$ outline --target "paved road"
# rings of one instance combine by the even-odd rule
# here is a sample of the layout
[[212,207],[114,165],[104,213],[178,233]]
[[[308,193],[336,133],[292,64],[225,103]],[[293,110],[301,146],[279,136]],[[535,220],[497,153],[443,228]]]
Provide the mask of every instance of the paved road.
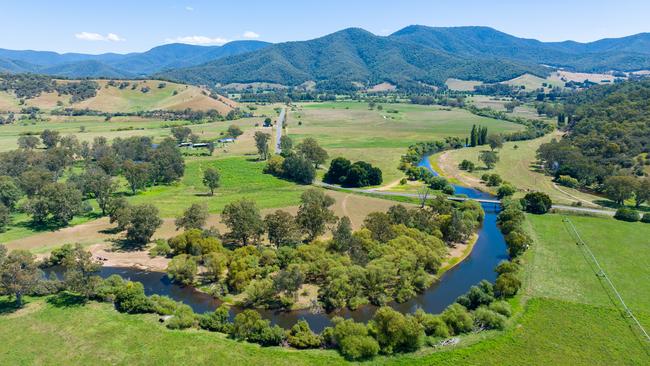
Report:
[[284,124],[286,111],[285,108],[282,108],[276,124],[276,134],[275,149],[275,153],[278,154],[281,152],[280,143],[281,138],[282,134],[282,128]]
[[[419,198],[417,193],[394,192],[386,191],[381,191],[374,189],[348,188],[343,188],[339,186],[325,183],[323,182],[314,182],[314,185],[329,189],[343,190],[348,191],[369,194],[388,196],[397,196]],[[552,208],[561,211],[568,211],[580,213],[601,214],[599,215],[613,216],[616,211],[611,210],[591,208],[560,205],[553,205]],[[478,202],[495,203],[499,202],[495,200],[486,200],[455,197],[448,197],[453,200],[466,199],[476,200]],[[433,199],[435,196],[431,196]]]

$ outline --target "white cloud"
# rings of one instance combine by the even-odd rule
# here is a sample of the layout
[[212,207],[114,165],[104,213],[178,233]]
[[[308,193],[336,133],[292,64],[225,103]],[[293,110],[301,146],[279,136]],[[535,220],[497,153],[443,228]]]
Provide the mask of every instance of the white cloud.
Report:
[[226,43],[230,41],[230,40],[224,38],[218,37],[211,37],[194,35],[192,36],[184,36],[172,38],[167,38],[164,42],[171,43],[182,43],[200,45],[221,45]]
[[186,6],[185,9],[188,11],[194,11],[194,8],[190,6]]
[[243,38],[251,39],[255,39],[260,37],[260,35],[259,34],[252,31],[247,31],[243,33]]
[[106,41],[117,42],[126,40],[113,33],[109,33],[105,36],[98,33],[86,32],[75,33],[75,37],[78,39],[88,41]]

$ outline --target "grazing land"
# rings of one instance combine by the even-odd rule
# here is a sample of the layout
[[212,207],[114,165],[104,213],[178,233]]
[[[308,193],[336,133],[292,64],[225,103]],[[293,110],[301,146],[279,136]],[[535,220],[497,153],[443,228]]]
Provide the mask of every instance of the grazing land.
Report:
[[[487,170],[483,163],[479,161],[479,152],[490,148],[486,146],[479,146],[447,151],[433,156],[432,160],[441,170],[444,176],[467,185],[496,193],[495,187],[486,187],[479,178],[486,173],[496,173],[519,189],[515,197],[521,197],[528,191],[540,191],[549,195],[554,202],[564,204],[580,203],[584,205],[596,206],[595,201],[602,200],[602,197],[597,196],[566,187],[556,186],[550,176],[545,175],[539,171],[539,164],[536,157],[536,151],[541,144],[549,141],[554,138],[560,138],[560,133],[554,133],[534,140],[510,142],[506,142],[499,151],[499,160],[493,169]],[[477,168],[471,172],[461,170],[457,167],[465,159],[473,162]]]
[[311,103],[301,104],[288,115],[288,133],[296,142],[306,137],[314,137],[327,150],[331,158],[342,156],[354,161],[363,160],[381,168],[386,184],[402,177],[402,173],[397,169],[400,157],[408,146],[418,141],[430,141],[450,136],[466,137],[470,133],[472,126],[482,124],[494,133],[511,132],[523,129],[521,125],[477,116],[461,109],[454,109],[437,106],[423,106],[407,104],[382,104],[382,110],[370,110],[367,103],[349,102],[337,103]]
[[[211,98],[208,90],[195,86],[156,80],[121,80],[117,81],[101,80],[94,80],[99,86],[96,96],[80,101],[72,103],[69,95],[60,95],[55,92],[46,92],[37,97],[24,100],[24,105],[20,105],[19,100],[13,93],[0,92],[0,111],[7,111],[18,112],[25,107],[37,107],[45,111],[61,108],[88,109],[111,113],[121,112],[125,113],[156,110],[183,110],[187,108],[204,111],[214,109],[225,115],[237,104],[222,96]],[[57,80],[58,83],[66,83],[66,80]],[[121,83],[125,83],[126,87],[120,87]]]

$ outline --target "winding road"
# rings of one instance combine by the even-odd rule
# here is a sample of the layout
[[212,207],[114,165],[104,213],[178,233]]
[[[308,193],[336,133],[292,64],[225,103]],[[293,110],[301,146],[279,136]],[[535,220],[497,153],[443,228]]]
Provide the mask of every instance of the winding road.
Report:
[[[416,198],[421,197],[416,193],[394,192],[388,191],[384,191],[376,189],[346,188],[322,182],[314,182],[314,186],[319,186],[326,189],[339,190],[358,193],[385,196],[396,196]],[[614,216],[615,211],[611,210],[580,207],[561,205],[552,205],[552,208],[559,211],[567,211],[579,213],[594,214],[610,216]],[[490,203],[497,204],[501,202],[497,200],[470,198],[449,196],[448,199],[453,200],[474,200],[483,203]],[[435,198],[435,196],[431,196],[431,198]]]

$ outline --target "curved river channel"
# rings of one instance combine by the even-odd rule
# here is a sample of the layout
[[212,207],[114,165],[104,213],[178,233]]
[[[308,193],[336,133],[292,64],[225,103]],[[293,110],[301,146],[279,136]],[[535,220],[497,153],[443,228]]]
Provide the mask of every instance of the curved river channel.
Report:
[[[391,303],[390,306],[403,313],[410,313],[420,308],[429,313],[438,313],[454,302],[457,297],[468,291],[471,286],[484,279],[494,282],[496,278],[495,267],[501,261],[507,259],[507,251],[503,236],[496,225],[497,207],[493,204],[484,204],[485,218],[483,225],[478,233],[479,237],[470,255],[460,263],[442,275],[440,279],[424,292],[404,303]],[[220,301],[191,287],[182,287],[172,283],[164,273],[144,271],[132,268],[102,267],[100,274],[103,278],[117,273],[124,278],[143,283],[147,295],[157,294],[165,295],[189,305],[198,313],[212,311],[220,305]],[[329,325],[332,317],[336,315],[365,322],[371,319],[378,307],[367,305],[355,310],[343,309],[335,312],[314,314],[308,310],[285,311],[259,310],[263,317],[285,328],[289,328],[300,319],[305,319],[314,331],[319,332]],[[454,186],[456,194],[462,194],[472,198],[493,198],[489,194],[470,188],[459,186]],[[420,161],[419,166],[427,168],[435,174],[427,156]],[[234,306],[231,310],[231,316],[243,310]]]

